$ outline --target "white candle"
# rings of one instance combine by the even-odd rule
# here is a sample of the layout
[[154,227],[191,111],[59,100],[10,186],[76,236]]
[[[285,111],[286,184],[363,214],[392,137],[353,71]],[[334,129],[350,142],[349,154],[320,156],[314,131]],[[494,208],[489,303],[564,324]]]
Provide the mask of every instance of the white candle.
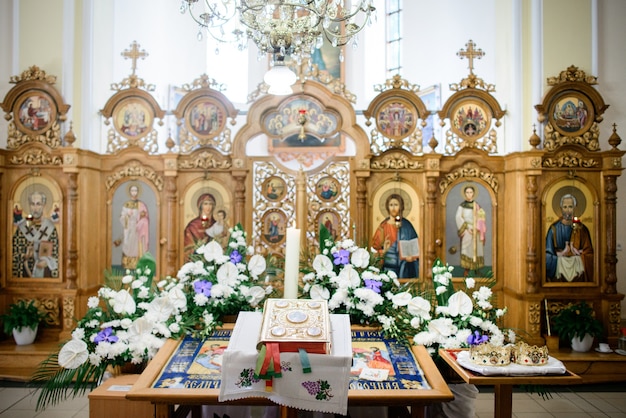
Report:
[[292,228],[287,228],[286,235],[285,269],[284,278],[284,293],[283,297],[286,299],[297,299],[298,293],[299,265],[300,241],[301,233],[300,229]]

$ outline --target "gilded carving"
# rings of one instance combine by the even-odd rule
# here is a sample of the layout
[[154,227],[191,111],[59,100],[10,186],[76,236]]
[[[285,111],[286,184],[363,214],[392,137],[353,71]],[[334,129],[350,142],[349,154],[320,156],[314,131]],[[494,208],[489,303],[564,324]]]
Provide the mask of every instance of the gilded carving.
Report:
[[371,161],[371,170],[387,170],[391,169],[410,170],[420,170],[424,169],[424,164],[418,161],[414,161],[408,158],[407,154],[398,152],[392,152],[394,153],[387,154],[380,158],[375,159]]
[[609,331],[609,335],[620,335],[621,321],[621,303],[610,303],[608,312],[609,318],[609,325],[610,329]]
[[153,183],[157,190],[163,190],[164,182],[163,177],[155,172],[152,168],[143,166],[136,162],[133,162],[126,166],[120,169],[116,172],[108,176],[105,183],[106,189],[109,190],[118,182],[127,177],[141,177]]
[[48,146],[51,148],[57,148],[61,146],[62,140],[60,132],[60,126],[56,121],[51,124],[50,129],[44,131],[40,134],[30,134],[22,132],[18,129],[13,121],[11,121],[8,126],[7,149],[15,149],[26,143],[33,142],[39,142]]
[[[154,154],[158,152],[158,135],[156,130],[153,130],[146,135],[139,138],[128,138],[122,135],[120,135],[113,129],[109,129],[107,136],[107,153],[115,153],[123,149],[135,146],[149,153]],[[104,124],[107,124],[106,120]]]
[[528,322],[530,327],[529,332],[532,334],[536,333],[540,333],[541,329],[541,307],[540,303],[537,302],[533,303],[529,303],[528,308]]
[[76,159],[74,155],[72,154],[65,154],[63,157],[63,165],[68,166],[75,166],[76,164]]
[[554,128],[550,122],[545,124],[544,133],[544,148],[549,151],[553,151],[562,146],[568,144],[576,144],[584,146],[588,151],[595,151],[599,150],[599,125],[595,122],[593,123],[588,131],[581,135],[573,136],[562,135],[559,131]]
[[439,184],[440,193],[443,194],[448,187],[459,178],[467,178],[474,177],[479,178],[487,183],[491,187],[494,192],[498,191],[499,184],[497,179],[493,173],[484,171],[477,167],[462,167],[454,171],[446,174],[443,179]]
[[318,239],[318,227],[323,222],[333,237],[337,239],[351,237],[350,202],[350,169],[348,163],[340,162],[329,165],[322,171],[307,178],[307,197],[309,195],[307,220],[309,235],[313,237],[315,244]]
[[219,150],[222,152],[227,154],[231,152],[232,148],[231,128],[225,127],[218,135],[211,137],[201,137],[197,136],[190,130],[186,128],[185,124],[182,124],[179,135],[180,146],[179,146],[182,153],[188,153],[200,147],[205,147],[209,146]]
[[12,156],[9,163],[16,165],[28,164],[29,165],[62,165],[62,161],[61,157],[52,155],[49,154],[40,150],[35,150],[31,151],[25,151],[22,155],[16,156]]
[[599,166],[600,162],[593,158],[583,158],[582,154],[578,152],[568,150],[563,152],[558,153],[553,157],[548,157],[543,160],[542,166],[547,168],[568,167],[577,167],[590,168]]
[[65,329],[72,330],[75,325],[73,318],[75,318],[75,297],[71,296],[64,297],[62,302],[63,304],[63,328]]
[[[253,188],[252,235],[252,245],[256,248],[260,247],[269,252],[276,252],[275,246],[282,244],[282,240],[273,245],[271,238],[268,223],[276,222],[276,235],[284,236],[288,220],[295,219],[296,184],[294,176],[290,175],[271,163],[259,161],[253,165],[253,177],[254,181]],[[280,187],[272,182],[271,178],[280,179]],[[268,191],[269,186],[273,189]]]
[[619,157],[617,157],[612,160],[612,164],[613,168],[621,168],[622,166],[622,159]]
[[15,84],[24,81],[30,81],[39,80],[49,84],[54,84],[56,81],[56,76],[51,75],[47,75],[45,71],[40,69],[38,66],[34,65],[24,71],[18,76],[10,76],[10,83]]
[[227,169],[231,168],[232,164],[230,159],[226,157],[223,157],[218,160],[215,155],[207,151],[204,151],[194,157],[190,158],[184,158],[179,161],[178,166],[179,169],[192,169],[196,168],[207,169]]
[[418,93],[420,89],[420,86],[416,84],[413,84],[404,79],[398,74],[395,74],[392,79],[387,79],[384,84],[378,84],[373,87],[375,91],[381,92],[392,89],[399,89],[404,87],[405,89],[413,92]]
[[[476,138],[462,138],[461,136],[457,135],[451,130],[447,130],[445,133],[445,143],[444,150],[446,154],[451,155],[456,153],[465,148],[473,148],[483,150],[489,153],[497,153],[497,133],[494,129],[490,129],[486,135]],[[499,121],[495,121],[495,125],[500,126]]]
[[565,70],[560,72],[559,76],[555,77],[548,77],[547,82],[548,86],[554,86],[561,83],[566,82],[583,82],[588,84],[593,85],[597,84],[597,77],[585,74],[585,71],[578,69],[577,66],[572,65]]
[[438,170],[440,166],[440,161],[437,159],[428,159],[427,162],[428,168],[431,170]]
[[38,305],[39,310],[45,313],[45,318],[44,316],[43,322],[47,325],[53,326],[57,326],[61,324],[59,312],[60,312],[57,300],[54,298],[38,298],[36,305]]

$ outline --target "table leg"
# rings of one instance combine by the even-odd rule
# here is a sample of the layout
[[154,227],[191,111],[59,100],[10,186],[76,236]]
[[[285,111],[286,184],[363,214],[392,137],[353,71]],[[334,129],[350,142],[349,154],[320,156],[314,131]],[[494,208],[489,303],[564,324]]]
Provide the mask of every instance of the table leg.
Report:
[[505,384],[500,384],[498,385],[494,385],[494,400],[495,404],[494,415],[497,418],[512,418],[512,389],[513,385]]
[[[170,406],[166,403],[155,403],[155,418],[170,418],[171,414],[170,413]],[[173,410],[173,405],[172,407]]]
[[279,417],[282,418],[297,418],[298,412],[297,414],[297,409],[284,406],[280,406],[279,411]]
[[424,418],[425,416],[425,406],[423,405],[412,405],[410,406],[411,418]]

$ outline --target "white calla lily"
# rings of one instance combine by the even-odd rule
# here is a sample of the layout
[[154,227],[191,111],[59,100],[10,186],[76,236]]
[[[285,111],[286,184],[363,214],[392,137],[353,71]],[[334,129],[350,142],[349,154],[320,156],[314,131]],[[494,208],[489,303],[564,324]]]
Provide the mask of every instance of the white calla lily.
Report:
[[463,291],[459,290],[451,296],[448,301],[449,315],[453,317],[468,315],[472,313],[473,309],[473,303],[471,298]]
[[67,369],[75,369],[87,361],[89,354],[87,344],[82,340],[72,339],[64,345],[58,354],[58,365]]
[[312,266],[317,273],[317,274],[324,275],[328,274],[333,271],[333,264],[329,257],[324,255],[320,254],[315,257]]

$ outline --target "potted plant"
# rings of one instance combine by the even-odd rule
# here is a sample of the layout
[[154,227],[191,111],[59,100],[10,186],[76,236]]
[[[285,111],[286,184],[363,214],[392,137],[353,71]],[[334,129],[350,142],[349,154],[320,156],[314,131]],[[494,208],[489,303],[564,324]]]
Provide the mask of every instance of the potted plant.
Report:
[[593,308],[584,301],[578,303],[569,305],[560,311],[554,318],[554,329],[562,340],[571,342],[573,351],[587,351],[591,348],[594,338],[602,335],[603,329],[602,324],[599,320],[595,318]]
[[40,311],[35,305],[33,300],[27,301],[22,299],[17,302],[10,305],[8,313],[0,316],[3,322],[4,332],[7,334],[13,334],[16,344],[20,345],[24,345],[33,343],[35,339],[40,321],[44,318],[45,314]]

